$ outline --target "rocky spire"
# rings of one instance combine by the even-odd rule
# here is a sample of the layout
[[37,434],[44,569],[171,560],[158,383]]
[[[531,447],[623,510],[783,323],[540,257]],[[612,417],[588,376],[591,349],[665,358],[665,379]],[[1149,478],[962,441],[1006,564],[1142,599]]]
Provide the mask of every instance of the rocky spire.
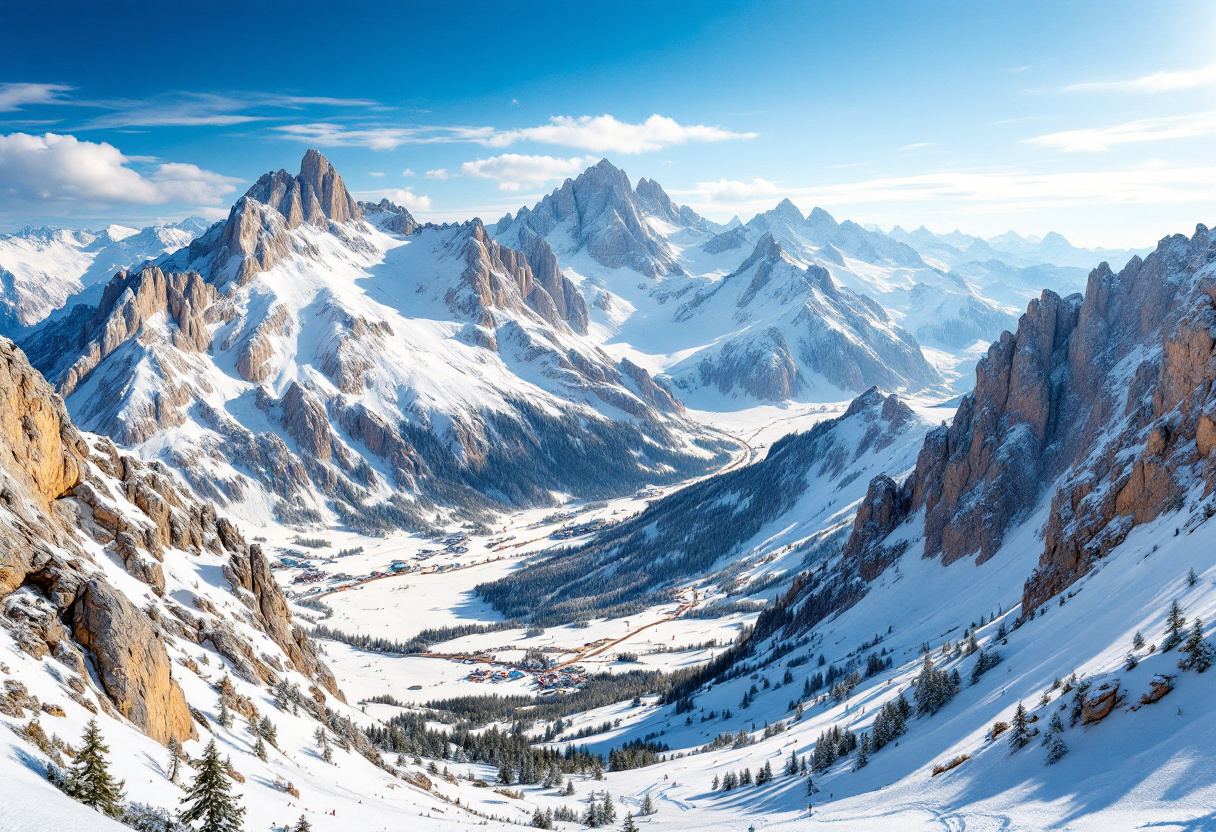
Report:
[[293,229],[304,223],[325,227],[329,221],[340,223],[363,219],[363,211],[351,195],[333,165],[317,150],[309,149],[303,158],[298,176],[293,177],[284,170],[264,174],[245,195],[245,199],[253,199],[275,209],[285,219],[288,229]]

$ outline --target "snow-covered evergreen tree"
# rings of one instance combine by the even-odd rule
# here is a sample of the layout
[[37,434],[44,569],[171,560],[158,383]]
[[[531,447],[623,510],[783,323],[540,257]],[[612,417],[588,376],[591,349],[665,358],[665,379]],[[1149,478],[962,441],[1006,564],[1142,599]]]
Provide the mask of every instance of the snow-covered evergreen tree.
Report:
[[1180,651],[1186,655],[1178,662],[1178,667],[1183,670],[1194,670],[1201,673],[1211,667],[1216,656],[1216,652],[1213,648],[1204,638],[1203,625],[1197,616]]
[[1044,743],[1047,747],[1046,764],[1051,765],[1057,762],[1069,751],[1063,739],[1064,725],[1058,713],[1054,713],[1049,724],[1049,730]]
[[231,786],[226,766],[213,739],[209,743],[202,756],[199,770],[191,787],[181,801],[185,806],[181,813],[181,820],[187,823],[202,822],[198,832],[241,832],[245,810],[230,792]]
[[1166,637],[1161,646],[1162,652],[1169,651],[1183,642],[1183,633],[1186,623],[1182,608],[1178,600],[1173,600],[1167,615],[1166,628]]
[[92,718],[87,725],[66,782],[66,791],[77,800],[112,817],[119,817],[122,813],[122,802],[126,796],[122,790],[125,783],[117,780],[110,774],[108,758],[109,748],[105,743],[96,720]]
[[1027,714],[1023,704],[1019,702],[1011,723],[1009,731],[1009,744],[1012,750],[1018,750],[1029,744],[1031,737],[1028,729]]

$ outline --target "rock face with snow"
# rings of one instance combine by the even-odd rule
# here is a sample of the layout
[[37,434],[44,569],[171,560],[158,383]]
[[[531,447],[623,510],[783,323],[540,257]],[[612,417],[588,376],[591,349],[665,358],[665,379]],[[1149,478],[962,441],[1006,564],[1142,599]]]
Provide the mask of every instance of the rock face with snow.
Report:
[[561,256],[583,251],[596,262],[611,269],[628,268],[653,278],[682,272],[667,241],[653,229],[647,218],[649,211],[657,218],[685,226],[712,226],[686,207],[676,208],[658,184],[646,179],[640,180],[636,192],[625,173],[605,159],[541,200],[533,209],[523,208],[513,217],[509,214],[496,225],[496,236],[510,243],[520,241],[524,229],[549,240]]
[[998,553],[1006,533],[1046,498],[1052,502],[1040,564],[1025,584],[1024,615],[1072,584],[1137,526],[1181,505],[1185,495],[1196,486],[1209,495],[1216,484],[1213,383],[1216,379],[1216,237],[1202,224],[1190,240],[1181,235],[1164,239],[1145,261],[1136,256],[1118,275],[1104,264],[1091,273],[1085,296],[1062,298],[1048,291],[1030,305],[1015,334],[1006,333],[978,366],[975,391],[964,398],[952,425],[927,436],[914,472],[897,490],[887,481],[874,488],[862,511],[868,517],[880,512],[879,502],[894,504],[895,517],[876,524],[859,522],[847,547],[854,552],[878,552],[897,518],[923,525],[923,554],[949,563],[975,555],[980,563]]
[[738,389],[759,400],[782,401],[813,388],[825,386],[854,393],[875,385],[890,389],[920,390],[943,381],[925,359],[916,340],[894,324],[878,304],[836,283],[825,268],[815,266],[801,267],[789,257],[771,233],[766,233],[736,271],[684,303],[675,315],[676,321],[707,321],[703,328],[735,330],[714,349],[702,351],[684,366],[671,370],[677,386],[685,390],[698,384],[716,387],[725,396]]
[[199,218],[190,218],[179,223],[136,229],[114,225],[100,231],[78,231],[44,228],[26,228],[14,234],[0,236],[0,334],[13,334],[20,328],[34,325],[65,305],[74,296],[91,286],[107,280],[116,272],[162,256],[188,244],[194,236],[206,230],[207,224]]
[[[14,632],[25,650],[38,657],[49,653],[86,683],[83,656],[91,658],[105,703],[157,741],[184,740],[196,734],[183,692],[173,675],[167,652],[167,632],[194,639],[191,631],[152,617],[117,587],[101,566],[111,558],[150,592],[147,597],[178,610],[166,595],[165,559],[205,555],[239,564],[256,563],[261,552],[251,551],[235,528],[211,507],[188,498],[164,469],[119,453],[111,442],[79,432],[69,418],[62,400],[9,340],[0,338],[0,423],[6,451],[0,458],[0,474],[6,499],[0,511],[0,603],[16,593],[33,594],[39,603],[0,604],[0,626]],[[277,643],[298,669],[336,693],[336,685],[305,636],[294,625],[280,589],[270,578],[263,559],[250,588],[259,629]],[[66,630],[55,619],[29,612],[41,605],[64,621]],[[252,653],[244,637],[234,636],[232,644]]]
[[524,229],[519,250],[500,243],[476,220],[460,225],[418,227],[403,208],[358,205],[326,158],[310,150],[297,174],[267,173],[233,206],[228,219],[185,248],[143,269],[116,274],[92,304],[82,303],[27,336],[22,344],[63,396],[79,425],[128,446],[143,447],[183,473],[198,494],[253,519],[270,513],[287,522],[306,523],[337,516],[366,531],[424,524],[438,506],[477,512],[496,505],[548,503],[554,491],[598,496],[702,468],[714,458],[700,431],[682,418],[683,407],[640,366],[611,358],[587,338],[588,308],[543,238]]

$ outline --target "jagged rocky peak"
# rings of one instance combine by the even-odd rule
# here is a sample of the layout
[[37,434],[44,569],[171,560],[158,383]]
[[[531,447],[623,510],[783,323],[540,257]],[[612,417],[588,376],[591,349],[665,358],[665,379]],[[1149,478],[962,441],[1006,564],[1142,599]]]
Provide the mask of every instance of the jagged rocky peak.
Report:
[[341,177],[328,159],[315,149],[309,149],[302,159],[299,174],[294,177],[284,170],[264,174],[245,195],[277,210],[286,222],[288,228],[295,228],[304,223],[325,227],[329,221],[341,223],[364,218],[362,209],[348,191]]
[[[597,262],[611,268],[629,268],[651,277],[682,272],[666,242],[650,229],[645,217],[652,208],[665,212],[666,216],[657,216],[668,221],[680,217],[660,187],[648,181],[641,196],[634,190],[625,172],[604,159],[573,179],[567,179],[560,188],[545,197],[532,209],[523,208],[513,217],[505,215],[496,226],[496,235],[510,245],[516,245],[524,228],[546,238],[565,255],[584,250]],[[561,226],[569,235],[551,236]]]
[[924,556],[941,556],[945,564],[975,555],[980,563],[998,552],[1006,534],[1046,498],[1053,500],[1039,565],[1026,582],[1023,600],[1024,616],[1083,575],[1134,528],[1183,503],[1186,494],[1197,487],[1210,494],[1216,485],[1216,296],[1216,236],[1201,224],[1191,239],[1181,235],[1164,239],[1145,261],[1136,256],[1117,275],[1105,263],[1091,272],[1085,295],[1063,298],[1047,290],[1030,304],[1014,333],[1005,332],[977,367],[976,388],[963,399],[952,424],[928,434],[913,473],[900,487],[878,482],[862,511],[873,516],[879,500],[895,508],[879,512],[887,521],[856,526],[847,550],[882,559],[885,539],[894,526],[924,509]]
[[407,209],[384,198],[379,203],[361,202],[357,204],[363,212],[364,218],[381,229],[405,236],[413,235],[422,227]]
[[315,256],[317,252],[306,239],[291,236],[290,232],[305,225],[337,232],[345,224],[364,220],[363,209],[350,193],[332,164],[316,150],[309,150],[302,159],[299,175],[293,176],[284,170],[264,174],[233,206],[226,221],[216,224],[187,248],[160,262],[166,270],[198,270],[211,282],[222,286],[231,280],[241,286],[255,275],[296,254]]
[[489,310],[496,308],[518,311],[529,309],[551,326],[561,329],[568,327],[584,334],[587,330],[589,315],[585,302],[574,284],[561,273],[556,256],[544,238],[526,228],[520,229],[517,248],[508,247],[496,241],[478,219],[459,228],[464,240],[465,270],[462,277],[469,292],[451,292],[445,299],[452,310],[473,316],[484,326],[494,325]]

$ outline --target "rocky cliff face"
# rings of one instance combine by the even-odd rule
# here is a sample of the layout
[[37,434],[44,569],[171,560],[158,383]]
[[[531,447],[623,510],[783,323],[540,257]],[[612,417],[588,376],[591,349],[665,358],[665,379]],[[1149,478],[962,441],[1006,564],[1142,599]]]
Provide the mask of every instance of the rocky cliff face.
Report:
[[945,564],[975,555],[979,563],[997,554],[1006,533],[1044,499],[1052,500],[1039,566],[1025,583],[1023,615],[1069,586],[1138,526],[1180,506],[1193,487],[1209,495],[1216,484],[1216,462],[1209,456],[1216,445],[1214,384],[1216,374],[1216,236],[1200,224],[1191,240],[1180,235],[1164,239],[1147,259],[1134,258],[1117,275],[1104,264],[1091,273],[1084,297],[1061,298],[1048,291],[1030,305],[1014,333],[1005,333],[978,365],[975,390],[963,399],[953,423],[928,435],[913,474],[900,486],[889,480],[875,481],[857,519],[846,553],[889,563],[891,552],[883,541],[896,526],[908,520],[923,524],[923,556],[940,556]]
[[[190,738],[196,732],[182,689],[172,675],[167,646],[174,634],[197,640],[197,632],[165,625],[179,607],[166,595],[165,558],[203,555],[225,557],[235,564],[233,589],[248,589],[247,605],[258,614],[258,628],[271,637],[297,669],[338,693],[332,678],[301,631],[292,625],[290,611],[259,550],[247,546],[233,524],[181,492],[164,468],[144,464],[118,452],[112,443],[79,432],[69,419],[62,400],[11,342],[0,338],[0,430],[3,436],[0,470],[4,499],[0,509],[0,601],[16,593],[34,593],[48,609],[48,616],[32,615],[30,603],[0,604],[0,625],[14,632],[23,649],[37,657],[51,654],[83,684],[89,679],[83,659],[92,661],[103,702],[158,741]],[[141,609],[106,576],[105,562],[111,556],[129,574],[146,585],[154,601]],[[234,654],[253,651],[239,635],[228,642]]]

